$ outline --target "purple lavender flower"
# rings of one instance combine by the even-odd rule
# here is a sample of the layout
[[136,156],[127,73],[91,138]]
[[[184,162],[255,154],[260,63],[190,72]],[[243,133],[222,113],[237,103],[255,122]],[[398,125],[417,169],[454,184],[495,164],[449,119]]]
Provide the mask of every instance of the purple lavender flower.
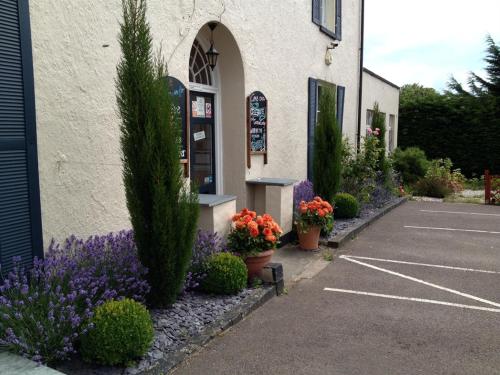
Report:
[[92,317],[94,308],[113,298],[121,299],[127,297],[143,302],[150,288],[144,278],[147,271],[139,262],[132,231],[123,231],[118,233],[92,237],[85,241],[72,235],[61,244],[51,242],[44,260],[35,259],[33,269],[27,273],[20,265],[20,258],[15,259],[13,271],[8,274],[0,284],[0,335],[0,344],[10,350],[41,363],[45,363],[65,359],[76,351],[75,344],[81,334],[92,328],[87,322]]
[[296,209],[301,201],[303,200],[307,202],[313,200],[314,196],[315,196],[312,182],[308,180],[305,180],[298,183],[294,186],[294,194],[293,198],[294,202],[294,209]]

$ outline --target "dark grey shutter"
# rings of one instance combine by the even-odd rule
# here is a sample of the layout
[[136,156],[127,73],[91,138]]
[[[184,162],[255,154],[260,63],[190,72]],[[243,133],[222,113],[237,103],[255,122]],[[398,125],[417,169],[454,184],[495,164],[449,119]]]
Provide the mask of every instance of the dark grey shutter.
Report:
[[6,273],[12,266],[12,257],[19,256],[25,266],[30,266],[34,255],[41,256],[43,251],[42,246],[37,158],[32,58],[31,51],[31,36],[29,23],[28,0],[1,0],[0,5],[0,262],[2,266],[2,273]]
[[316,25],[321,25],[321,0],[312,0],[312,19],[313,23],[318,24]]
[[337,86],[337,104],[336,102],[337,110],[336,114],[337,120],[338,125],[342,131],[343,127],[343,123],[344,109],[345,87],[341,86]]
[[337,40],[342,40],[342,0],[337,0],[336,3],[336,15],[335,32],[335,36]]
[[307,148],[307,176],[309,180],[312,180],[312,167],[314,147],[314,136],[316,123],[317,111],[317,92],[318,84],[316,79],[309,78],[308,83],[308,126],[307,141],[308,139]]

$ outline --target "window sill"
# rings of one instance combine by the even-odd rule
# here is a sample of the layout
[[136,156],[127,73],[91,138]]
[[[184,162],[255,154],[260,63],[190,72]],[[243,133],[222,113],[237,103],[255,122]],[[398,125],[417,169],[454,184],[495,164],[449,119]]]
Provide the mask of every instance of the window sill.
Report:
[[331,38],[335,40],[339,40],[340,42],[340,39],[338,38],[336,33],[325,27],[320,25],[319,27],[320,31],[324,33],[330,37]]

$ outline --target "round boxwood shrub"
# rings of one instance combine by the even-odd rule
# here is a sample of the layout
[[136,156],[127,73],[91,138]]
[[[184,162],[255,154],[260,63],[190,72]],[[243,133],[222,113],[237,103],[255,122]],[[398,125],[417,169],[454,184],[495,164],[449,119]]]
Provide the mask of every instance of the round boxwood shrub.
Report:
[[358,202],[355,197],[350,194],[346,193],[339,193],[334,196],[334,218],[353,218],[357,216],[359,212],[360,207]]
[[125,299],[118,301],[111,300],[96,308],[94,315],[91,320],[93,328],[89,330],[88,334],[82,337],[81,348],[82,356],[86,361],[93,362],[105,365],[120,365],[129,363],[135,359],[144,355],[151,346],[153,339],[153,324],[149,313],[143,305],[131,299]]
[[223,294],[236,294],[246,287],[247,283],[247,269],[245,264],[242,259],[229,253],[221,253],[213,255],[207,259],[204,267],[206,275],[202,282],[202,288],[206,293]]

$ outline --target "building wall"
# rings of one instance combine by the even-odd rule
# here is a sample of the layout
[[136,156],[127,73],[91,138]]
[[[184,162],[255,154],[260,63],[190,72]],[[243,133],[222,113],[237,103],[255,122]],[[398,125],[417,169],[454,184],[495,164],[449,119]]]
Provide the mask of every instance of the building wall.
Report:
[[363,91],[362,100],[361,123],[361,135],[364,136],[367,123],[367,110],[372,110],[376,101],[379,105],[380,111],[386,113],[386,125],[387,129],[386,136],[386,145],[388,146],[389,138],[389,121],[390,115],[394,115],[395,117],[393,133],[394,145],[395,149],[397,146],[398,121],[399,103],[399,88],[396,86],[381,79],[365,69],[363,72]]
[[[238,194],[238,208],[246,204],[249,192],[244,180],[260,177],[306,178],[307,158],[307,142],[308,76],[345,86],[344,132],[352,140],[356,138],[360,24],[360,0],[343,0],[342,31],[343,40],[333,52],[333,62],[329,67],[324,63],[326,48],[332,40],[311,21],[311,0],[298,0],[286,2],[259,0],[203,0],[148,0],[148,15],[156,46],[161,48],[169,67],[169,73],[188,85],[188,65],[191,46],[197,34],[208,21],[220,21],[225,27],[216,29],[214,45],[235,42],[241,56],[242,70],[234,69],[231,73],[228,60],[236,57],[220,54],[219,64],[226,67],[221,76],[223,112],[223,148],[224,194]],[[30,5],[32,27],[42,214],[45,243],[52,237],[60,239],[70,234],[85,235],[119,230],[130,226],[124,195],[119,138],[119,120],[116,109],[115,87],[116,67],[120,57],[120,48],[117,39],[121,9],[121,0],[81,0],[77,1],[31,0]],[[254,90],[261,90],[269,101],[268,164],[264,165],[262,156],[252,156],[252,169],[246,167],[244,130],[245,125],[244,98]],[[243,75],[242,84],[224,88],[232,74]],[[228,105],[232,90],[242,97],[241,102]]]

